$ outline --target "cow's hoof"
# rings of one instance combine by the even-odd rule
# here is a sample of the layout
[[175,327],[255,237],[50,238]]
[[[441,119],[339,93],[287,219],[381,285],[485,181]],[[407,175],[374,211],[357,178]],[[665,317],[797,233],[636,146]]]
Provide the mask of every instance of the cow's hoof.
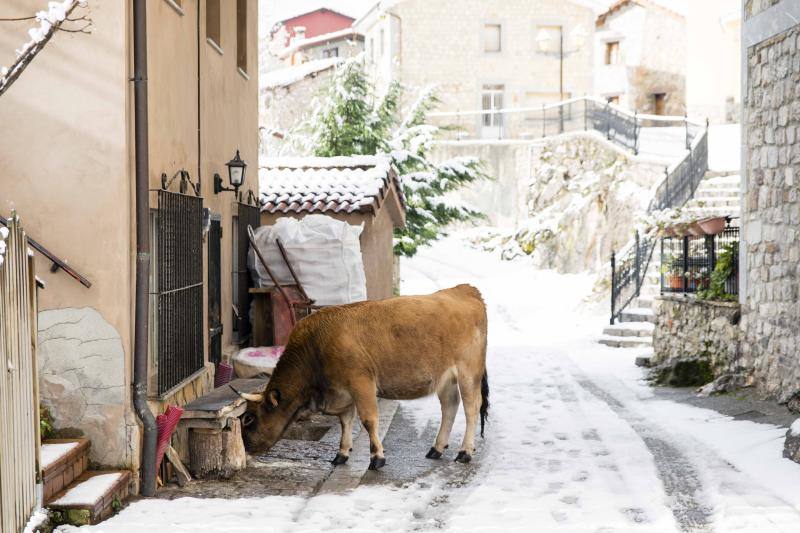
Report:
[[470,462],[471,460],[471,455],[469,454],[465,451],[460,451],[455,459],[456,462],[464,463],[465,464]]
[[431,459],[440,459],[444,453],[437,451],[435,447],[431,447],[429,451],[427,452],[426,457],[426,458]]
[[347,462],[349,457],[344,455],[340,453],[337,453],[337,454],[333,460],[331,461],[334,466],[343,464]]
[[371,458],[369,466],[369,470],[377,470],[383,467],[386,463],[386,462],[385,458],[376,456]]

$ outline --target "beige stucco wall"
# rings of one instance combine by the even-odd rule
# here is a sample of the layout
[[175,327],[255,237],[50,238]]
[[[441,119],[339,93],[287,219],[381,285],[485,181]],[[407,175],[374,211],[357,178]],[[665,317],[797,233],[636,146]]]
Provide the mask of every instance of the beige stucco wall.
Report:
[[[566,36],[580,23],[587,33],[587,39],[579,51],[568,56],[564,64],[564,89],[567,97],[592,93],[592,72],[594,15],[591,9],[575,3],[562,0],[508,0],[501,2],[488,2],[481,0],[453,0],[432,2],[428,0],[403,0],[381,17],[366,17],[358,28],[365,33],[367,58],[373,57],[369,50],[372,40],[378,43],[383,29],[385,54],[381,56],[377,43],[372,73],[384,87],[388,78],[395,78],[416,89],[437,85],[442,102],[441,111],[472,111],[482,109],[481,92],[483,85],[500,84],[505,86],[503,107],[526,107],[559,100],[559,59],[538,53],[535,39],[540,25],[562,25]],[[484,23],[498,23],[502,25],[501,52],[484,52]],[[525,129],[520,116],[508,116],[506,124],[506,137],[517,137]],[[472,137],[479,136],[479,117],[474,116],[460,123]]]
[[[0,213],[7,217],[11,209],[17,209],[29,234],[91,281],[89,290],[63,272],[50,273],[50,262],[36,253],[37,273],[48,285],[39,293],[41,391],[43,403],[53,411],[56,427],[83,429],[92,440],[91,460],[103,464],[136,465],[137,434],[130,404],[131,285],[132,259],[130,252],[131,219],[127,121],[129,117],[128,66],[127,49],[129,20],[125,2],[99,0],[92,2],[93,29],[90,35],[59,32],[0,101],[0,121],[4,128],[0,140]],[[0,35],[0,64],[9,65],[14,58],[14,50],[27,40],[26,32],[31,23],[4,23]],[[45,7],[40,0],[13,0],[3,3],[3,17],[28,16]]]
[[714,123],[739,122],[739,106],[741,102],[741,6],[739,0],[705,0],[701,2],[689,2],[687,19],[688,37],[688,46],[692,53],[687,55],[687,106],[689,115],[698,118],[708,117]]
[[[223,232],[221,246],[221,302],[223,330],[223,353],[230,353],[236,349],[231,345],[232,331],[232,280],[231,271],[233,243],[232,218],[236,210],[233,192],[213,193],[213,177],[216,172],[223,178],[223,184],[229,187],[226,163],[233,158],[237,149],[248,164],[245,184],[240,190],[246,199],[248,189],[257,192],[258,129],[257,29],[257,0],[248,0],[248,65],[243,73],[237,66],[236,31],[236,2],[221,2],[221,51],[206,40],[204,0],[200,2],[200,103],[198,116],[197,3],[183,2],[183,12],[176,11],[167,1],[151,2],[148,6],[148,26],[159,31],[148,31],[149,65],[150,161],[150,181],[152,190],[161,188],[161,173],[171,176],[181,169],[187,170],[195,183],[200,180],[204,207],[221,217]],[[207,290],[204,296],[204,331],[208,331]],[[201,131],[200,166],[198,173],[198,118]],[[204,241],[204,279],[207,280],[207,245]],[[169,190],[178,191],[179,180],[175,180]],[[156,206],[156,196],[151,194],[151,208]],[[208,336],[203,341],[208,354]],[[174,398],[165,398],[162,404],[170,403]]]
[[[6,216],[16,208],[28,233],[90,280],[93,286],[87,289],[62,272],[49,273],[49,262],[37,254],[37,271],[48,285],[40,294],[40,357],[42,402],[52,408],[56,427],[81,431],[92,440],[91,461],[105,465],[138,468],[139,433],[131,405],[134,259],[133,122],[131,1],[97,0],[91,1],[92,34],[59,33],[0,101],[0,214]],[[222,293],[223,347],[231,343],[232,193],[213,195],[213,172],[228,177],[225,165],[238,148],[250,167],[245,189],[257,189],[257,0],[248,1],[248,77],[237,70],[235,2],[222,2],[222,55],[205,42],[205,27],[201,27],[201,62],[202,194],[205,206],[222,216]],[[195,181],[198,177],[197,120],[197,3],[184,1],[182,14],[165,0],[148,0],[148,44],[151,189],[160,187],[160,173],[187,169]],[[0,36],[0,64],[11,64],[15,49],[25,41],[29,22],[4,24]],[[28,16],[43,7],[40,0],[12,0],[3,3],[3,17]],[[197,381],[207,390],[210,376],[200,376]],[[182,390],[168,401],[189,398]]]

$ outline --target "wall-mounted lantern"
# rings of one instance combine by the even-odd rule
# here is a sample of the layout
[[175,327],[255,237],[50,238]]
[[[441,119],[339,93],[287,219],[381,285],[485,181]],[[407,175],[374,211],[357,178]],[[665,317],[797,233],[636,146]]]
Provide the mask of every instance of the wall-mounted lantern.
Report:
[[239,150],[237,150],[235,157],[226,164],[228,168],[229,180],[231,188],[224,187],[222,183],[222,179],[219,174],[214,174],[214,193],[217,194],[224,191],[233,191],[238,198],[238,189],[244,184],[247,164],[240,158]]

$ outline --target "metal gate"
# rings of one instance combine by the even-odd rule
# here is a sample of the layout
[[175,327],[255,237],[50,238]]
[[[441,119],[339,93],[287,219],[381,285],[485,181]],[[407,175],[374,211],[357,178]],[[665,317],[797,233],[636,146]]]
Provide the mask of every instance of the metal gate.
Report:
[[35,356],[37,317],[33,260],[28,254],[28,240],[16,216],[12,214],[8,222],[9,232],[5,254],[0,254],[0,359],[3,368],[0,374],[0,462],[0,532],[22,531],[36,505],[36,486],[39,445],[38,384]]
[[221,362],[222,356],[222,339],[223,327],[221,313],[221,249],[222,229],[220,217],[212,217],[208,237],[208,312],[209,334],[209,361],[217,364]]
[[158,194],[156,260],[157,268],[156,285],[157,307],[156,311],[158,394],[163,395],[204,367],[203,338],[203,319],[202,198],[161,190]]
[[249,243],[247,231],[248,225],[258,229],[260,222],[260,212],[259,207],[238,203],[238,215],[235,226],[234,245],[234,302],[235,308],[234,321],[237,341],[243,344],[250,338],[252,331],[252,325],[250,321],[250,310],[252,299],[249,290],[253,285],[247,265]]

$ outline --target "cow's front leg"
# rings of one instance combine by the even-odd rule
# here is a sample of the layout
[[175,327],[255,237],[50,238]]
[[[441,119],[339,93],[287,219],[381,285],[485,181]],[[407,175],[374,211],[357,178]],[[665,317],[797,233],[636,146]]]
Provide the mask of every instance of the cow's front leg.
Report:
[[332,462],[335,465],[344,464],[349,458],[349,454],[352,449],[353,439],[352,435],[355,416],[355,405],[351,405],[348,409],[339,415],[341,430],[341,435],[339,451]]
[[354,387],[353,394],[357,411],[364,427],[368,433],[370,442],[370,470],[377,470],[385,465],[384,451],[379,438],[378,429],[378,413],[376,389],[374,382],[365,380]]

